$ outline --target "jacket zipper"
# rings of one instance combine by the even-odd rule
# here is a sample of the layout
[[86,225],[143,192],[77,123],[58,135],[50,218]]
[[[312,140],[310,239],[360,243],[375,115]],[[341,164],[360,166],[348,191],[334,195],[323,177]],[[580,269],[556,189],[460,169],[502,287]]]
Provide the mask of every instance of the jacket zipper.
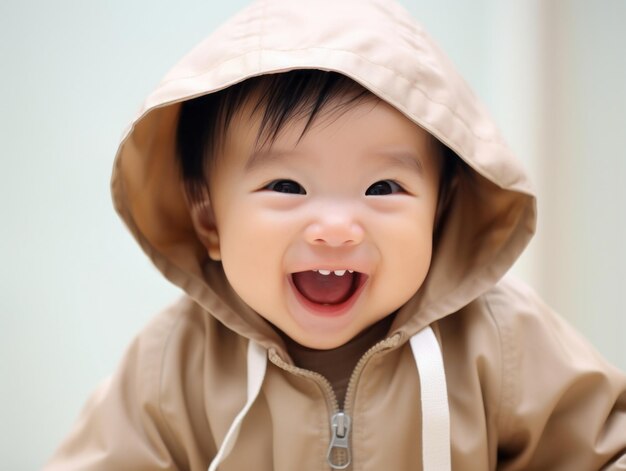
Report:
[[350,436],[352,421],[350,414],[358,381],[363,370],[369,360],[376,354],[384,350],[390,349],[398,345],[401,336],[397,334],[379,342],[366,351],[357,363],[351,375],[346,392],[343,410],[340,409],[336,395],[330,383],[323,375],[288,364],[272,349],[269,353],[269,359],[277,366],[284,370],[300,376],[310,378],[319,385],[326,399],[331,412],[330,421],[331,437],[327,454],[327,463],[333,470],[346,470],[350,465],[352,460],[351,455],[351,449]]
[[337,469],[342,470],[347,468],[351,463],[351,455],[349,438],[351,423],[351,419],[349,415],[342,411],[338,411],[331,416],[331,438],[327,454],[327,462],[332,469]]

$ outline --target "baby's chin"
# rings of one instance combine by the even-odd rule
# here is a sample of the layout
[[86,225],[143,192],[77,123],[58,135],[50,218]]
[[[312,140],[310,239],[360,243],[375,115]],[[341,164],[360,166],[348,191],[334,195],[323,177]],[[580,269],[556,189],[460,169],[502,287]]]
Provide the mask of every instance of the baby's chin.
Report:
[[359,336],[360,332],[355,334],[343,333],[326,334],[322,335],[308,331],[308,332],[298,328],[290,328],[286,326],[281,328],[273,323],[270,323],[287,345],[296,345],[310,350],[327,351],[342,347],[355,338]]

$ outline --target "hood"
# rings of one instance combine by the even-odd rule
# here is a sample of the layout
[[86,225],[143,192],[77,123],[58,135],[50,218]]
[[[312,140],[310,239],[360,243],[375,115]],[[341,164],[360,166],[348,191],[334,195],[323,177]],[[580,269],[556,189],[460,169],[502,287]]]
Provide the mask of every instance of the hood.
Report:
[[443,53],[401,6],[391,0],[318,0],[314,2],[295,2],[291,0],[259,0],[240,12],[187,54],[166,76],[145,101],[138,114],[126,130],[116,156],[112,179],[114,206],[146,254],[165,277],[178,286],[228,328],[266,347],[282,348],[282,341],[269,324],[244,304],[228,285],[220,263],[211,261],[193,229],[175,159],[175,138],[180,102],[222,89],[256,75],[308,68],[339,72],[355,80],[443,142],[467,164],[469,171],[461,173],[433,253],[431,267],[422,288],[398,313],[391,328],[407,339],[427,325],[463,307],[493,286],[508,270],[531,239],[535,226],[535,200],[525,173],[500,136],[489,115]]

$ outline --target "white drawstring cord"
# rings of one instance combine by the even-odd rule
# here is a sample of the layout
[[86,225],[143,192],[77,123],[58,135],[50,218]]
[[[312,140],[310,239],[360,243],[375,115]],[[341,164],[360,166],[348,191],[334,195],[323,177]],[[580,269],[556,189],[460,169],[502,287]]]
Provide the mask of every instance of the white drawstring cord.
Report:
[[432,329],[428,326],[410,338],[410,343],[420,378],[420,383],[422,418],[422,455],[424,471],[451,471],[450,434],[449,408],[444,365],[441,349]]
[[260,392],[267,366],[267,351],[255,342],[250,341],[248,345],[247,358],[247,400],[245,405],[235,418],[228,431],[222,443],[218,452],[208,468],[208,471],[216,471],[219,465],[224,461],[231,451],[236,441],[243,420]]

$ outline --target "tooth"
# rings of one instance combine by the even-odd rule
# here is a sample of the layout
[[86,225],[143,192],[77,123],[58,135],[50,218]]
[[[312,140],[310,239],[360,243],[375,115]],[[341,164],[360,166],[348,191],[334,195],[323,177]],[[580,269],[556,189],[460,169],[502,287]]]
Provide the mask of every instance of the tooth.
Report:
[[346,270],[335,270],[334,273],[337,276],[343,276],[345,274]]
[[354,273],[354,270],[348,270],[349,273]]
[[331,270],[320,269],[318,270],[319,274],[327,276],[328,275],[330,275],[331,271]]

